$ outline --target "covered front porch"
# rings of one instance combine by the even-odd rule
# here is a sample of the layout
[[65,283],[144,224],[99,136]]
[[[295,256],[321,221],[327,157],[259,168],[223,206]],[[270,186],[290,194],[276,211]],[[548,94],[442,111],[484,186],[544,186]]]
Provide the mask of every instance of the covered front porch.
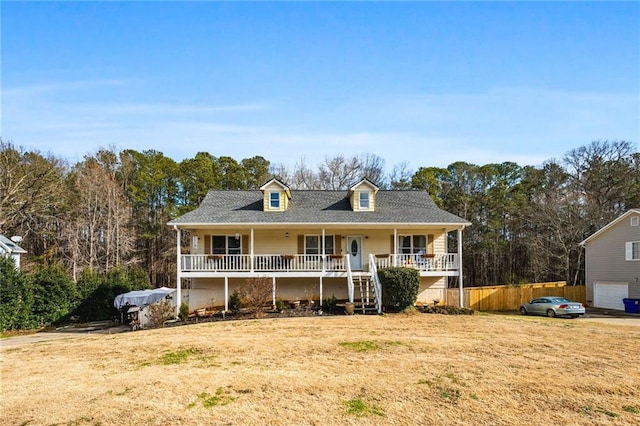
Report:
[[[377,269],[392,267],[406,267],[416,269],[424,282],[438,283],[438,288],[446,288],[446,277],[456,276],[462,285],[461,262],[461,244],[457,244],[458,252],[449,252],[447,245],[448,233],[457,231],[457,243],[461,241],[461,227],[452,229],[409,226],[391,229],[383,227],[361,227],[315,228],[308,225],[296,227],[276,228],[238,228],[221,227],[214,230],[210,228],[188,229],[191,253],[177,252],[177,278],[179,283],[184,279],[198,280],[217,279],[224,289],[217,299],[224,298],[226,311],[229,294],[229,282],[258,277],[266,277],[273,280],[273,297],[275,303],[277,280],[288,279],[318,283],[320,304],[324,296],[324,284],[326,280],[339,279],[344,283],[343,290],[348,290],[348,299],[351,303],[365,293],[374,295],[376,311],[382,312],[382,290],[378,281]],[[183,248],[180,241],[181,232],[177,229],[178,247]]]

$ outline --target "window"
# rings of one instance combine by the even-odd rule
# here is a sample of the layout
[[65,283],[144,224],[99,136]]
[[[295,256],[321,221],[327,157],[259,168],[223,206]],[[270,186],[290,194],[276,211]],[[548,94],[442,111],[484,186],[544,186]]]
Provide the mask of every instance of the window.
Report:
[[[305,244],[304,253],[308,255],[318,254],[322,254],[322,247],[318,244],[321,240],[321,236],[317,235],[305,235]],[[324,244],[325,250],[325,254],[334,254],[334,235],[325,235]]]
[[632,216],[630,220],[630,226],[639,226],[640,222],[640,216]]
[[279,209],[280,207],[280,194],[281,193],[273,191],[275,192],[270,192],[269,197],[270,195],[270,208],[275,209]]
[[640,260],[640,241],[635,241],[637,242],[626,242],[625,245],[625,259],[628,261],[636,261]]
[[236,240],[236,237],[232,235],[226,236],[215,235],[211,237],[211,254],[221,254],[223,255],[228,254],[230,255],[241,254],[241,235]]
[[398,244],[400,253],[405,254],[419,253],[424,254],[426,253],[427,243],[427,239],[426,235],[403,235],[398,237],[399,239]]
[[369,196],[369,192],[363,191],[364,192],[359,192],[359,208],[362,209],[369,209],[370,207]]

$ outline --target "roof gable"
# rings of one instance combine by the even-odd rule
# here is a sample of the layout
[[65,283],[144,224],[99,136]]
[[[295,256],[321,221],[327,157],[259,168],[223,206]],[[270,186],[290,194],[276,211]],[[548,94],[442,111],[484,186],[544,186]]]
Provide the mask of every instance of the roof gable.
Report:
[[619,223],[635,215],[640,215],[640,209],[631,209],[626,212],[603,227],[597,231],[580,243],[581,247],[585,245],[590,241],[605,233],[610,229],[615,226]]
[[376,192],[380,189],[378,186],[368,179],[367,178],[363,178],[362,180],[351,187],[350,190],[351,192],[360,189],[364,188],[368,188],[373,190]]

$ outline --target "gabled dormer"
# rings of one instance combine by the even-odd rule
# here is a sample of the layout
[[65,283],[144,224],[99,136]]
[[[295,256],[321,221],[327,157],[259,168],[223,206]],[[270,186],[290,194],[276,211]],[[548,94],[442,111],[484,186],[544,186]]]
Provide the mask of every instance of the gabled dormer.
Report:
[[375,198],[378,191],[379,187],[372,182],[365,178],[350,188],[349,193],[350,201],[353,211],[375,211]]
[[275,178],[274,178],[269,181],[259,188],[263,193],[263,211],[269,211],[278,212],[287,211],[288,203],[291,198],[291,193],[290,189],[287,185]]

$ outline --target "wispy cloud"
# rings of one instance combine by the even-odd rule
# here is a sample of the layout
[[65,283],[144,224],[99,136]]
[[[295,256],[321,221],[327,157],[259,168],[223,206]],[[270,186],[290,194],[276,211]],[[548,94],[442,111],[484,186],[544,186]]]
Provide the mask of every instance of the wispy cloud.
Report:
[[[261,155],[275,163],[292,165],[304,157],[316,163],[335,155],[375,154],[385,159],[388,168],[405,160],[414,169],[423,166],[445,166],[456,161],[465,161],[478,164],[511,161],[521,164],[537,165],[594,139],[626,139],[638,143],[640,106],[637,94],[557,91],[526,88],[499,88],[482,93],[450,93],[384,96],[379,94],[365,99],[345,100],[331,104],[310,100],[254,100],[236,103],[204,104],[192,102],[145,102],[118,101],[109,97],[107,92],[113,88],[125,89],[142,83],[134,80],[101,80],[31,86],[3,90],[2,136],[22,145],[53,152],[72,161],[102,146],[115,146],[139,150],[156,149],[177,160],[190,157],[203,150],[216,155],[228,155],[238,159]],[[91,95],[78,101],[70,96],[79,90]]]

